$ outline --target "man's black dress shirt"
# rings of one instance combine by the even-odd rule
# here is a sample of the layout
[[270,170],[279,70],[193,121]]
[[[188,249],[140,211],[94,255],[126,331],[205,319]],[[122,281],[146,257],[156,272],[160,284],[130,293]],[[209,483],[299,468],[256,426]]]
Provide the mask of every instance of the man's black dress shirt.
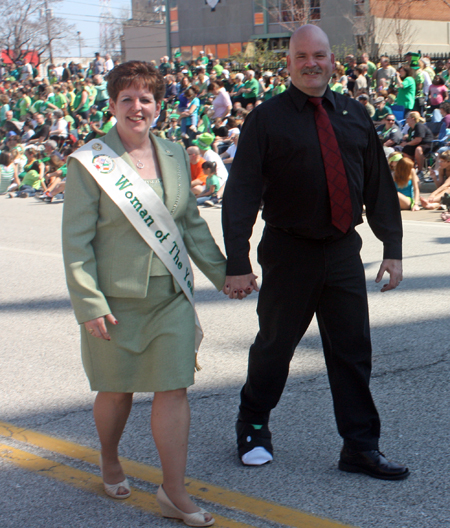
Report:
[[[270,99],[257,107],[249,114],[244,124],[226,187],[223,202],[223,227],[228,260],[227,275],[243,275],[252,272],[249,257],[249,240],[262,199],[264,203],[263,218],[272,227],[288,230],[295,236],[311,239],[335,240],[345,235],[331,224],[331,212],[325,171],[315,123],[314,108],[307,95],[292,85],[287,91]],[[336,134],[348,180],[353,212],[352,229],[362,222],[362,208],[365,203],[367,219],[374,233],[384,244],[384,259],[401,259],[402,227],[398,198],[386,158],[371,119],[360,103],[327,88],[323,103]]]

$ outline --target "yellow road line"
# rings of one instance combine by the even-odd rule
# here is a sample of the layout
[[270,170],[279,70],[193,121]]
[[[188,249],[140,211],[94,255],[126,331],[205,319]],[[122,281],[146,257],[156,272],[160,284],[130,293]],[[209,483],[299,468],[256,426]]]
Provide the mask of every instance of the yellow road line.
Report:
[[[350,526],[302,512],[298,510],[222,488],[202,481],[186,477],[186,483],[189,493],[206,501],[234,508],[270,521],[286,525],[295,528],[351,528]],[[0,422],[0,436],[7,437],[73,458],[98,465],[99,451],[67,441],[48,436],[38,432],[21,428],[8,423]],[[121,462],[125,473],[132,477],[158,485],[162,483],[162,472],[158,469],[121,457]]]
[[[21,468],[29,471],[38,472],[40,476],[48,477],[83,490],[105,496],[102,484],[102,479],[98,476],[79,470],[70,467],[0,443],[0,457],[15,464]],[[119,503],[129,506],[133,506],[150,513],[161,516],[160,510],[154,495],[132,487],[132,495],[127,499]],[[255,526],[242,523],[214,514],[215,522],[214,526],[218,528],[255,528]]]

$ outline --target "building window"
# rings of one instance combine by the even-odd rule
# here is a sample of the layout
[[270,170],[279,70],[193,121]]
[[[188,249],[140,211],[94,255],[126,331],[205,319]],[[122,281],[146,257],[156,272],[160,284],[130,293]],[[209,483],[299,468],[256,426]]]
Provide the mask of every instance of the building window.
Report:
[[295,22],[306,23],[312,20],[320,20],[320,0],[268,0],[268,4],[269,23],[283,24]]
[[230,48],[230,56],[232,56],[241,52],[242,50],[242,44],[240,43],[231,43],[229,44]]
[[310,20],[320,20],[321,16],[320,4],[320,0],[310,0]]
[[355,16],[357,17],[361,17],[365,16],[365,0],[355,0]]
[[222,59],[228,58],[230,56],[229,49],[229,45],[227,44],[217,44],[217,58]]
[[177,0],[169,0],[168,5],[169,9],[170,27],[170,32],[175,33],[179,31],[178,12]]
[[264,23],[264,13],[263,0],[254,0],[253,4],[254,12],[254,25],[263,25]]

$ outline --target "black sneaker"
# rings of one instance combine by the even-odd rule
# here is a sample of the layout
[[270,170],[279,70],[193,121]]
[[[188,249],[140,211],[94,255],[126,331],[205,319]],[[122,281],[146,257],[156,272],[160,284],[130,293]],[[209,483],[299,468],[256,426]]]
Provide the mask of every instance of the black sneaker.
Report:
[[236,423],[237,442],[238,450],[238,455],[243,465],[257,466],[265,464],[273,460],[273,448],[271,440],[272,436],[267,424],[260,427],[249,424],[238,419]]

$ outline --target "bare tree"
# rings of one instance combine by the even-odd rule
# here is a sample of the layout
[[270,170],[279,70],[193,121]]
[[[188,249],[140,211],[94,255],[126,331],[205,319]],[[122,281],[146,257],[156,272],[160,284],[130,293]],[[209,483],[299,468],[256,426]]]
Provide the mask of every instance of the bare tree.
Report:
[[397,54],[403,55],[410,46],[413,40],[413,31],[411,19],[411,4],[416,0],[373,0],[372,5],[372,13],[377,20],[376,27],[376,38],[379,50],[383,51],[382,48],[390,44],[394,46]]
[[316,0],[279,0],[268,7],[264,7],[262,1],[259,2],[260,9],[265,10],[271,22],[276,23],[291,33],[297,28],[306,24],[315,24],[320,18],[320,2]]
[[52,61],[52,45],[57,43],[59,50],[67,49],[69,45],[76,37],[73,25],[69,25],[61,18],[53,16],[53,6],[61,2],[63,0],[1,0],[0,13],[1,20],[0,29],[0,47],[4,49],[14,63],[21,61],[30,52],[34,52],[40,57],[48,53]]
[[123,26],[128,23],[129,17],[129,10],[125,8],[120,11],[119,16],[113,15],[110,10],[100,17],[100,49],[103,54],[112,54],[116,55],[121,53],[121,44],[123,36]]

